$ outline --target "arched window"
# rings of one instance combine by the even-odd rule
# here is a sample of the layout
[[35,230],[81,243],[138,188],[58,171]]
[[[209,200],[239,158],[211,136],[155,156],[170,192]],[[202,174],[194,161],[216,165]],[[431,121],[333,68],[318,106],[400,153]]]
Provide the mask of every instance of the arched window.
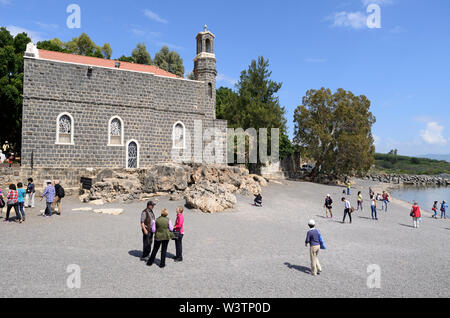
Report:
[[176,149],[185,149],[185,127],[183,123],[181,122],[177,122],[173,127],[173,148]]
[[72,116],[68,113],[61,113],[57,118],[56,140],[56,144],[67,145],[73,145],[74,143],[74,121]]
[[120,117],[116,116],[110,119],[108,125],[108,146],[123,146],[124,138],[124,128],[123,121]]
[[131,140],[127,142],[126,155],[126,168],[131,169],[135,169],[139,168],[139,145],[137,141],[135,140]]
[[213,94],[212,83],[208,83],[208,95],[211,99],[213,96]]
[[205,42],[206,48],[206,52],[211,53],[211,41],[208,39],[207,38]]

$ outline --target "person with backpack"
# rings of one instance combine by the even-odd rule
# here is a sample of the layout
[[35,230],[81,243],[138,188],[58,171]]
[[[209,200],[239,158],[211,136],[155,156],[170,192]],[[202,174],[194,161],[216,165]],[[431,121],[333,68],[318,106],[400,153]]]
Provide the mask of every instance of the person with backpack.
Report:
[[330,218],[333,218],[332,209],[333,201],[330,194],[327,194],[324,205],[326,212],[326,218],[328,218],[328,213],[330,213]]
[[64,188],[61,186],[59,180],[54,180],[55,196],[55,198],[52,204],[52,210],[55,211],[55,205],[58,208],[57,215],[61,215],[62,212],[61,203],[62,198],[64,198],[65,194]]
[[325,246],[323,242],[323,239],[319,231],[315,228],[316,224],[314,220],[310,220],[308,224],[310,229],[307,233],[305,243],[305,247],[308,247],[308,243],[310,246],[311,272],[314,277],[321,274],[322,270],[318,257],[319,249],[325,249]]
[[142,211],[140,220],[141,228],[143,236],[143,251],[142,255],[140,259],[142,261],[148,261],[151,250],[153,238],[152,226],[155,221],[155,216],[153,210],[156,204],[152,201],[147,201],[147,208]]
[[434,201],[434,203],[432,209],[433,213],[434,213],[432,217],[433,218],[437,219],[438,205],[438,201]]
[[10,211],[13,207],[14,208],[16,215],[16,220],[19,220],[19,223],[22,223],[22,218],[19,212],[18,203],[18,194],[17,190],[16,185],[12,184],[9,186],[9,190],[7,196],[7,207],[6,218],[3,222],[10,222],[9,219]]
[[445,200],[441,203],[441,209],[440,207],[441,213],[441,220],[442,218],[446,219],[446,212],[448,208],[448,206]]
[[22,221],[25,221],[25,218],[24,205],[26,193],[25,189],[23,189],[23,185],[20,181],[17,185],[18,199],[18,207],[21,213],[22,217]]
[[152,266],[159,249],[161,246],[161,257],[160,268],[164,268],[165,264],[167,249],[169,241],[174,238],[173,230],[173,226],[171,221],[168,217],[168,209],[163,209],[159,218],[153,223],[152,228],[152,232],[155,233],[155,240],[153,249],[150,257],[147,263],[148,266]]
[[28,183],[26,191],[25,203],[25,207],[32,208],[34,208],[35,190],[35,186],[32,178],[28,178]]
[[351,205],[349,201],[344,197],[342,197],[341,201],[344,202],[344,214],[342,223],[345,223],[345,220],[347,215],[349,216],[350,224],[352,223],[352,218],[351,214],[353,213]]
[[414,202],[414,203],[411,210],[410,215],[413,219],[413,227],[415,228],[419,228],[419,226],[421,215],[420,208],[417,203],[418,202]]

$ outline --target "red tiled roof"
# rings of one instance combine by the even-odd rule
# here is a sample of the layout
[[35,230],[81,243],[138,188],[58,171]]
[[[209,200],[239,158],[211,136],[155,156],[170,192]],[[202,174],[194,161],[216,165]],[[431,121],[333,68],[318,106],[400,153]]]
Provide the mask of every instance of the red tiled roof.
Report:
[[92,57],[77,55],[45,50],[39,49],[39,58],[47,60],[51,60],[65,62],[83,64],[93,66],[97,66],[110,68],[115,69],[115,63],[120,62],[120,70],[126,70],[150,73],[157,75],[176,78],[180,78],[180,77],[157,67],[152,65],[145,65],[107,59]]

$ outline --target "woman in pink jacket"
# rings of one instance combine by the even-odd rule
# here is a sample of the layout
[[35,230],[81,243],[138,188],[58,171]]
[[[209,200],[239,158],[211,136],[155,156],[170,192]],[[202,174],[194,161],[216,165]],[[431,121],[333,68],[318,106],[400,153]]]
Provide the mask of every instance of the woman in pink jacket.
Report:
[[410,215],[413,219],[413,222],[414,228],[419,228],[419,220],[421,217],[420,207],[418,205],[415,201],[412,207]]
[[184,224],[183,207],[178,207],[177,210],[177,217],[174,229],[175,239],[175,243],[176,253],[175,262],[179,262],[183,261],[182,252],[182,241],[184,234]]

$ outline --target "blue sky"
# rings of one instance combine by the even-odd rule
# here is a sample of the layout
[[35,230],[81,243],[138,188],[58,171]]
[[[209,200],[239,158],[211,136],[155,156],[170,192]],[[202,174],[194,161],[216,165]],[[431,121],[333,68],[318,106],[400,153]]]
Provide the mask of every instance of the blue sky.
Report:
[[[192,70],[195,51],[195,37],[205,23],[216,36],[215,51],[218,64],[218,86],[233,87],[241,72],[254,59],[261,55],[270,60],[273,80],[284,82],[279,94],[281,104],[286,107],[290,134],[293,134],[293,113],[307,90],[324,86],[334,90],[341,88],[365,95],[372,101],[372,111],[377,118],[373,132],[376,137],[377,152],[386,152],[396,147],[402,155],[419,155],[431,153],[450,154],[450,0],[367,0],[275,1],[257,0],[235,1],[124,1],[0,0],[0,26],[6,26],[14,33],[26,30],[35,41],[57,37],[66,41],[86,31],[97,44],[110,43],[113,49],[113,59],[123,54],[129,55],[138,42],[145,42],[152,56],[165,44],[182,55],[187,73]],[[66,25],[68,4],[77,3],[81,9],[81,29],[69,29]],[[381,28],[368,29],[366,7],[374,2],[381,8]]]

